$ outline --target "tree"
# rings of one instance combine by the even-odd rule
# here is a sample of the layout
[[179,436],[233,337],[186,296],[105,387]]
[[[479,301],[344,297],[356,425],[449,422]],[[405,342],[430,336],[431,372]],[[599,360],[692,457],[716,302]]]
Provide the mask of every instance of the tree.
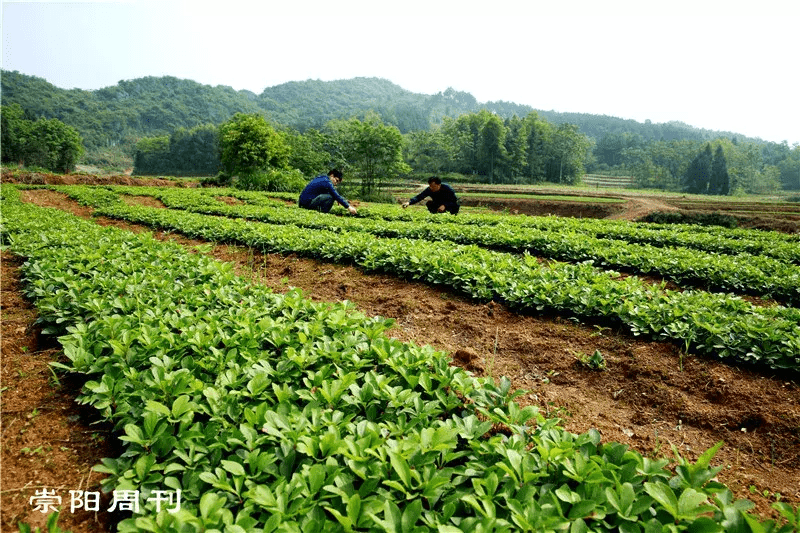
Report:
[[778,166],[780,170],[780,177],[783,187],[788,190],[800,190],[800,145],[795,145],[788,155],[786,159],[780,162]]
[[26,119],[20,105],[2,106],[2,140],[2,160],[19,162],[24,165],[41,167],[54,172],[71,172],[84,151],[82,140],[77,130],[56,119],[40,119],[32,121]]
[[503,121],[496,115],[492,114],[485,110],[483,110],[479,113],[482,124],[480,128],[480,141],[478,153],[479,159],[478,171],[489,176],[490,183],[494,183],[496,166],[504,164],[506,153],[504,143],[505,145],[506,130]]
[[295,130],[289,131],[286,138],[291,148],[291,153],[289,161],[289,166],[298,169],[306,175],[312,175],[319,172],[322,169],[327,169],[337,166],[332,163],[330,154],[325,148],[331,144],[327,135],[314,128],[312,128],[301,134]]
[[597,159],[598,163],[611,167],[617,166],[621,163],[622,157],[622,152],[625,147],[623,134],[606,133],[596,144],[594,152]]
[[20,105],[15,103],[9,106],[0,106],[0,154],[2,157],[2,162],[21,162],[24,158],[23,149],[30,131],[31,121],[25,119],[24,112]]
[[546,166],[546,180],[554,182],[571,184],[577,182],[584,173],[584,164],[589,155],[591,148],[591,143],[587,137],[579,133],[577,125],[564,123],[558,126],[554,131],[548,147],[548,158]]
[[404,158],[416,171],[435,174],[448,171],[452,166],[451,145],[439,126],[431,131],[416,131],[404,135]]
[[209,176],[216,175],[220,169],[220,165],[218,141],[218,129],[212,125],[203,125],[187,130],[181,127],[170,136],[169,147],[171,165],[175,175],[200,175]]
[[164,175],[169,173],[170,166],[170,138],[167,136],[161,136],[141,139],[135,145],[133,175]]
[[536,112],[532,112],[525,117],[524,121],[527,127],[528,133],[526,150],[527,154],[526,175],[531,179],[536,181],[543,180],[546,175],[547,149],[551,141],[553,133],[553,129],[552,125],[545,121],[540,119]]
[[708,194],[724,195],[728,195],[730,190],[730,178],[728,172],[726,159],[721,145],[718,145],[713,158],[711,170],[711,174]]
[[343,157],[351,172],[361,180],[361,194],[364,199],[379,188],[384,178],[411,171],[408,165],[403,161],[402,154],[403,139],[397,127],[385,125],[376,113],[368,113],[363,121],[356,118],[345,121],[334,121],[329,125],[341,147]]
[[528,123],[516,116],[514,116],[506,121],[507,134],[505,138],[505,150],[507,159],[507,169],[509,176],[515,179],[515,182],[526,175],[527,163],[527,147],[529,132]]
[[780,189],[780,168],[769,165],[765,165],[760,145],[752,142],[740,142],[736,145],[722,138],[720,142],[725,148],[728,171],[730,176],[730,189],[732,194],[746,193],[751,194],[762,194],[771,193]]
[[237,113],[229,120],[221,125],[219,129],[219,140],[220,160],[225,171],[232,175],[246,175],[270,168],[287,168],[290,155],[290,149],[283,133],[277,132],[260,114],[249,114]]
[[479,148],[481,144],[481,130],[483,125],[482,118],[486,116],[475,113],[460,115],[456,120],[445,119],[443,123],[443,130],[452,142],[454,157],[455,171],[465,174],[474,174],[478,172],[479,164]]
[[711,178],[713,156],[710,144],[706,144],[705,148],[699,153],[694,158],[687,169],[684,178],[684,190],[689,193],[694,194],[707,194],[709,189]]

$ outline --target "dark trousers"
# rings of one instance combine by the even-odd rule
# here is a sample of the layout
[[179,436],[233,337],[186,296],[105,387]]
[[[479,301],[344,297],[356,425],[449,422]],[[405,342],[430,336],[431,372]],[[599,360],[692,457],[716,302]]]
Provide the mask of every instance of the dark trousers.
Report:
[[324,213],[329,213],[332,208],[334,202],[334,198],[329,194],[321,194],[316,196],[312,201],[305,205],[300,205],[301,208],[309,209],[318,211]]
[[428,211],[433,214],[438,213],[438,210],[441,205],[445,205],[445,211],[446,211],[454,215],[458,213],[460,207],[457,203],[443,204],[434,203],[434,200],[429,200],[426,204]]

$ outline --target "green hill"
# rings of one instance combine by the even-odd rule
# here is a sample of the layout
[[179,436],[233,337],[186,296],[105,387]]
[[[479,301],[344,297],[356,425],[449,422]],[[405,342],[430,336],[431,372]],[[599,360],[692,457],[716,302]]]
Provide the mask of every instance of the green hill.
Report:
[[722,136],[748,140],[744,135],[698,129],[679,122],[661,124],[645,123],[613,117],[576,113],[559,113],[503,101],[480,103],[469,93],[448,89],[433,95],[413,93],[385,79],[361,78],[323,82],[318,80],[295,81],[267,88],[260,95],[219,85],[215,87],[169,76],[140,78],[120,82],[114,86],[92,91],[59,88],[41,78],[10,71],[2,71],[2,105],[19,104],[29,118],[56,118],[78,129],[89,152],[133,145],[138,138],[170,134],[180,128],[190,129],[203,124],[219,124],[237,112],[251,113],[262,112],[272,122],[303,131],[309,128],[320,128],[331,119],[359,117],[371,110],[380,114],[385,122],[397,126],[402,133],[427,129],[441,122],[444,117],[454,117],[486,109],[504,118],[516,115],[522,117],[534,111],[547,121],[556,124],[568,122],[577,125],[581,133],[598,140],[607,135],[636,135],[645,140],[709,140]]

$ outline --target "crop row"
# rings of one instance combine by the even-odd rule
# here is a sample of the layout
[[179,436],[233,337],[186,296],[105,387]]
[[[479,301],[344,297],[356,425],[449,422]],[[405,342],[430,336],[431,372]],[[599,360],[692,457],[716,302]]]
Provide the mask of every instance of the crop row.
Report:
[[267,252],[294,253],[333,262],[356,264],[367,270],[388,272],[402,277],[450,287],[480,300],[498,299],[524,312],[550,312],[621,325],[632,333],[675,342],[697,353],[767,367],[797,369],[800,365],[800,309],[777,306],[765,307],[755,306],[737,296],[696,291],[671,291],[648,284],[634,277],[621,278],[617,273],[600,270],[587,263],[542,265],[532,257],[490,251],[474,246],[406,239],[364,239],[361,233],[310,229],[287,225],[275,225],[187,212],[126,205],[118,202],[97,209],[96,213],[216,242],[237,243]]
[[[493,214],[461,213],[456,217],[459,224],[473,224],[483,226],[503,224],[540,229],[546,231],[583,233],[589,236],[662,246],[674,246],[732,255],[744,253],[771,257],[800,265],[800,235],[740,228],[711,227],[688,224],[657,224],[586,218]],[[431,217],[424,208],[400,210],[393,206],[378,204],[359,212],[359,216],[389,220],[424,221],[429,224],[446,224],[453,221],[452,217]],[[265,205],[257,193],[244,191],[227,190],[225,194],[255,205]],[[288,193],[266,193],[270,196],[288,201],[296,200],[296,196]]]
[[[590,261],[599,266],[639,273],[663,276],[681,285],[767,297],[795,306],[800,304],[800,265],[789,264],[774,258],[740,254],[736,256],[703,252],[687,248],[658,247],[647,244],[631,244],[625,241],[597,238],[575,231],[549,231],[510,224],[498,224],[482,227],[472,224],[439,224],[344,217],[321,217],[314,213],[284,206],[227,205],[208,195],[185,189],[170,190],[151,188],[143,191],[157,197],[168,207],[208,214],[251,219],[276,224],[291,224],[302,227],[363,232],[386,237],[450,241],[461,244],[474,244],[492,249],[531,254],[569,262]],[[71,193],[80,198],[83,194],[80,189]]]
[[[149,237],[95,225],[56,210],[23,205],[4,190],[2,242],[29,259],[24,268],[25,291],[36,303],[45,334],[58,334],[66,360],[57,367],[87,376],[78,401],[93,406],[118,429],[125,450],[118,458],[105,458],[96,469],[106,474],[104,487],[141,492],[142,512],[119,523],[119,531],[336,532],[625,531],[790,531],[797,523],[796,511],[784,504],[775,504],[787,523],[762,522],[748,513],[750,502],[733,500],[731,491],[713,479],[720,468],[709,465],[718,447],[710,448],[694,465],[676,455],[678,467],[671,473],[665,460],[650,460],[617,443],[602,443],[596,431],[574,436],[530,407],[520,408],[508,383],[476,378],[450,364],[446,354],[385,337],[389,320],[365,317],[346,304],[314,304],[295,292],[280,296],[235,277],[230,266]],[[182,508],[157,511],[147,497],[161,489],[182,490]]]
[[[415,222],[433,226],[456,224],[460,226],[507,226],[511,229],[526,228],[556,233],[580,234],[591,237],[663,247],[677,247],[728,255],[747,254],[773,258],[787,263],[800,264],[800,235],[745,229],[713,228],[687,224],[659,224],[583,218],[494,214],[488,213],[461,213],[456,217],[432,217],[423,208],[400,209],[396,206],[381,204],[371,204],[359,210],[359,217],[380,220]],[[194,190],[184,192],[192,195],[201,194],[209,197],[230,196],[250,205],[278,207],[296,203],[296,196],[285,193],[264,193],[231,189],[209,190]],[[154,193],[184,196],[177,190],[159,188],[145,188]],[[131,187],[111,187],[118,192],[130,191]],[[209,205],[208,201],[198,200]]]

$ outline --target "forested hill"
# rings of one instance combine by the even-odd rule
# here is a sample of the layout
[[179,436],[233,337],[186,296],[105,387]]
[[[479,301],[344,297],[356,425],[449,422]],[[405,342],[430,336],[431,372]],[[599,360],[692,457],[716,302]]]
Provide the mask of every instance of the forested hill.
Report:
[[201,124],[219,124],[237,112],[251,113],[262,112],[273,122],[304,131],[309,128],[320,128],[331,119],[359,117],[371,110],[380,114],[385,122],[397,126],[402,133],[427,129],[447,118],[486,109],[504,118],[516,115],[522,118],[534,110],[547,121],[556,124],[567,122],[577,125],[582,133],[597,140],[608,134],[638,134],[646,140],[709,140],[722,136],[755,141],[739,134],[698,129],[678,122],[664,124],[644,123],[612,117],[577,113],[558,113],[503,101],[480,103],[469,93],[448,89],[433,95],[413,93],[387,80],[375,78],[358,78],[326,82],[313,80],[291,82],[267,88],[260,94],[219,85],[214,87],[175,77],[150,77],[121,81],[117,85],[93,91],[59,88],[41,78],[4,70],[2,74],[2,105],[20,104],[28,118],[56,118],[78,129],[88,150],[134,142],[138,138],[170,134],[180,128],[190,129]]

